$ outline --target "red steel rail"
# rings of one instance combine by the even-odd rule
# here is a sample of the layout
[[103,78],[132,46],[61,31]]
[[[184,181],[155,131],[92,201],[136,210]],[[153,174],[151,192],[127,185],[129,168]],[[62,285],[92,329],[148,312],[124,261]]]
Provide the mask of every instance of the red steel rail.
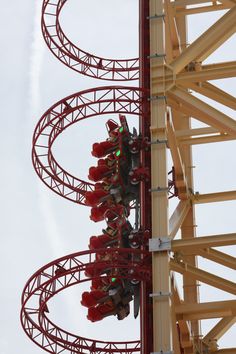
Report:
[[[139,46],[140,68],[140,75],[139,84],[146,94],[146,96],[149,96],[150,84],[150,61],[149,57],[150,53],[149,32],[149,1],[143,0],[139,0]],[[149,283],[142,283],[141,290],[140,312],[141,338],[141,350],[142,354],[147,354],[153,352],[152,344],[153,346],[152,311],[152,298],[149,297],[152,292],[152,282]],[[151,196],[149,191],[151,187],[149,182],[141,183],[140,208],[141,224],[144,230],[151,230]],[[143,137],[147,137],[150,142],[150,101],[145,97],[142,101],[142,113],[140,117],[140,131]],[[141,150],[141,164],[151,170],[151,160],[150,151]]]
[[[111,248],[109,249],[99,250],[99,253],[106,253],[106,260],[98,260],[94,251],[84,251],[65,256],[46,265],[37,271],[28,281],[25,286],[22,297],[21,323],[28,337],[40,347],[50,353],[56,354],[63,353],[76,353],[87,354],[92,352],[107,353],[131,354],[140,352],[140,341],[114,342],[108,342],[95,339],[85,338],[69,332],[59,327],[48,318],[47,313],[49,312],[48,301],[62,291],[71,286],[77,286],[82,283],[102,276],[107,278],[108,271],[110,277],[114,277],[122,279],[127,279],[145,282],[150,282],[150,254],[139,250],[129,249],[117,249]],[[86,277],[84,273],[87,266],[93,266],[96,275],[92,278]]]
[[59,101],[46,111],[36,126],[33,137],[33,142],[32,159],[35,170],[42,181],[52,190],[56,193],[69,200],[80,204],[84,204],[84,195],[86,191],[93,190],[93,184],[82,180],[70,174],[61,167],[56,160],[52,152],[52,146],[58,136],[66,129],[70,126],[83,120],[91,117],[114,113],[138,115],[142,114],[141,109],[141,103],[144,98],[141,94],[141,89],[134,87],[129,87],[110,86],[86,90],[67,97]]
[[[21,322],[26,334],[39,346],[50,353],[58,354],[62,352],[87,354],[96,352],[100,354],[111,353],[130,354],[139,352],[146,354],[152,352],[152,302],[149,296],[151,292],[151,261],[150,254],[147,250],[119,249],[110,248],[103,251],[110,253],[110,261],[95,261],[95,251],[89,251],[79,252],[56,260],[43,267],[30,278],[23,291],[22,300]],[[144,0],[139,0],[140,26],[140,49],[139,58],[129,59],[117,59],[103,58],[84,51],[71,42],[62,29],[60,23],[60,15],[67,0],[43,0],[41,24],[44,39],[51,52],[63,63],[68,67],[82,74],[99,79],[116,81],[139,80],[140,87],[110,86],[95,88],[73,94],[59,101],[46,111],[38,123],[34,131],[32,157],[34,167],[39,177],[49,188],[62,197],[84,206],[85,192],[94,188],[92,183],[80,179],[72,175],[61,167],[53,155],[52,148],[56,139],[68,127],[85,119],[106,114],[114,114],[137,115],[140,122],[140,131],[143,137],[150,139],[150,107],[148,99],[150,83],[149,72],[149,3]],[[88,265],[94,265],[98,269],[97,276],[108,277],[103,271],[108,269],[117,276],[117,269],[123,270],[121,278],[130,279],[134,277],[141,282],[141,340],[124,342],[107,342],[82,337],[69,332],[59,327],[50,320],[47,314],[48,310],[47,302],[55,295],[67,288],[92,279],[84,276],[84,271]],[[151,218],[150,187],[149,183],[142,183],[141,190],[141,225],[143,230],[151,230]],[[150,167],[150,152],[142,150],[141,155],[141,164],[146,167]]]
[[79,48],[69,40],[63,31],[60,24],[60,14],[64,6],[67,2],[67,0],[43,0],[41,23],[42,31],[46,43],[51,52],[63,63],[68,67],[82,74],[92,77],[105,80],[114,80],[118,81],[135,80],[139,79],[139,58],[125,59],[119,59],[103,58],[87,52]]

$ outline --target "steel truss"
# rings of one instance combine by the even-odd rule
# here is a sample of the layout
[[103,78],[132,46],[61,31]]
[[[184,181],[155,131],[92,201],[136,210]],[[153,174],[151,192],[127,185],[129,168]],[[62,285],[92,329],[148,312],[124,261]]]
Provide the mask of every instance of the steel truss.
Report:
[[[168,141],[168,146],[172,155],[180,201],[169,220],[167,193],[152,194],[152,245],[170,241],[169,247],[174,253],[174,259],[170,259],[168,247],[160,252],[160,245],[153,251],[153,292],[172,292],[172,296],[155,299],[153,303],[153,316],[154,352],[182,354],[209,353],[236,353],[236,348],[226,349],[219,349],[217,342],[236,321],[234,309],[235,301],[226,301],[199,303],[199,281],[235,295],[236,293],[236,284],[198,268],[196,255],[208,259],[235,270],[236,259],[211,247],[235,244],[235,237],[231,234],[196,237],[195,227],[196,223],[194,210],[195,204],[235,200],[235,191],[225,191],[203,195],[193,192],[192,155],[192,145],[235,140],[236,136],[236,121],[219,110],[194,95],[195,92],[233,109],[236,109],[236,98],[207,81],[236,76],[235,62],[231,61],[225,63],[205,64],[204,60],[236,32],[236,1],[225,1],[209,2],[200,0],[150,0],[149,15],[148,19],[150,32],[150,57],[151,99],[151,140]],[[219,20],[192,43],[187,43],[187,28],[186,23],[188,15],[204,13],[224,9],[229,9]],[[167,146],[152,147],[152,188],[166,185],[167,175],[166,158]],[[170,269],[183,275],[184,299],[181,301],[173,279],[168,271],[160,277],[160,268]],[[200,319],[219,318],[218,324],[202,337],[199,326]],[[191,129],[190,118],[194,118],[206,124],[206,128]],[[181,233],[181,240],[173,240],[179,229]],[[183,246],[178,252],[174,245],[179,243]],[[180,328],[176,332],[176,322]]]
[[103,58],[84,51],[73,44],[65,34],[62,29],[60,23],[60,14],[68,0],[44,0],[42,10],[42,21],[41,19],[42,32],[46,43],[51,52],[63,63],[70,68],[82,74],[92,77],[105,80],[114,80],[118,81],[135,80],[139,79],[139,58],[127,59],[119,59]]
[[[150,253],[138,250],[116,249],[109,249],[99,250],[99,254],[106,254],[106,260],[98,260],[94,251],[88,251],[80,252],[65,256],[50,263],[41,268],[30,278],[25,287],[22,296],[22,302],[21,321],[24,329],[29,338],[46,351],[53,354],[66,353],[78,353],[87,354],[92,352],[107,353],[132,354],[140,351],[140,340],[123,342],[108,342],[86,338],[76,335],[60,328],[49,319],[47,302],[59,293],[69,287],[73,286],[77,286],[82,283],[100,277],[108,278],[108,272],[110,277],[114,277],[122,279],[135,279],[135,281],[151,282],[150,257]],[[84,275],[87,266],[93,267],[96,275],[92,278]]]
[[90,117],[99,116],[106,114],[120,113],[124,114],[141,115],[142,113],[141,104],[144,98],[144,94],[141,89],[133,87],[110,87],[104,87],[91,89],[74,94],[63,99],[51,107],[42,117],[36,127],[33,137],[33,143],[32,158],[34,167],[38,175],[49,188],[58,194],[69,200],[80,204],[84,204],[84,193],[89,190],[93,190],[93,184],[82,180],[70,174],[61,167],[56,160],[52,152],[52,146],[56,138],[66,129],[72,125]]

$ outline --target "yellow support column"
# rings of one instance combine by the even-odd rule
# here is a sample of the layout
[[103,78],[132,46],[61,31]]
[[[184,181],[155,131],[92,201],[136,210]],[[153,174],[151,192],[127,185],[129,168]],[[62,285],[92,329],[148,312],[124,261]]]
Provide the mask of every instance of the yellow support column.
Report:
[[160,92],[154,96],[153,72],[155,67],[155,73],[160,77],[164,76],[165,68],[165,44],[164,19],[162,16],[164,13],[164,0],[150,0],[150,56],[151,94],[151,139],[153,143],[151,150],[151,171],[152,179],[151,183],[152,203],[152,239],[150,243],[150,248],[153,252],[152,265],[153,263],[153,328],[154,344],[153,349],[155,353],[171,353],[173,348],[172,343],[172,321],[170,291],[169,251],[165,250],[158,250],[158,239],[162,240],[167,238],[169,233],[168,197],[168,193],[167,189],[168,185],[167,154],[167,147],[165,142],[167,138],[166,130],[167,118],[167,113],[165,95],[165,83],[163,78],[160,83]]

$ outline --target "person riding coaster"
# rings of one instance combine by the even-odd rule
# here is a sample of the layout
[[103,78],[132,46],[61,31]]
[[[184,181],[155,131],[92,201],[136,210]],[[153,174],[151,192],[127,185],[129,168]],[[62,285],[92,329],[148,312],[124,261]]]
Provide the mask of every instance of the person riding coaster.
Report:
[[91,207],[90,219],[94,221],[94,222],[98,222],[104,220],[105,220],[109,222],[113,221],[122,216],[122,215],[129,216],[130,212],[130,208],[125,206],[122,204],[115,204],[109,201],[106,201],[96,207]]
[[116,232],[111,233],[107,233],[105,229],[103,234],[98,236],[92,236],[90,237],[89,248],[91,249],[95,249],[113,247],[125,248],[129,247],[129,236],[132,231],[132,227],[128,220],[123,221],[119,220],[118,220],[114,223],[113,221],[113,227],[115,227],[114,231]]
[[113,152],[118,148],[119,148],[121,142],[124,137],[130,137],[129,129],[127,123],[126,119],[124,115],[119,115],[121,125],[118,125],[114,120],[110,119],[107,121],[106,125],[109,137],[106,141],[103,141],[99,143],[94,143],[92,147],[92,151],[91,152],[92,156],[99,158],[104,157],[109,154]]
[[129,302],[133,300],[132,292],[124,287],[123,282],[115,278],[112,278],[116,281],[111,282],[109,287],[105,290],[93,290],[89,292],[83,292],[82,297],[81,304],[86,307],[88,307],[88,313],[87,317],[90,321],[95,322],[101,320],[105,317],[113,315],[117,315],[117,318],[120,320],[124,319],[128,315],[130,311],[129,306]]
[[92,307],[88,309],[87,319],[91,321],[92,322],[96,322],[101,320],[107,317],[112,315],[116,315],[118,320],[122,320],[129,315],[130,311],[130,307],[129,304],[119,304],[115,306],[114,305],[111,301],[107,301],[107,303],[99,305],[96,307]]
[[[125,116],[120,116],[120,125],[110,119],[107,123],[109,138],[105,141],[93,144],[92,155],[98,158],[97,165],[89,168],[89,179],[95,182],[94,190],[85,193],[85,204],[91,207],[91,212],[90,219],[96,222],[105,220],[107,224],[106,229],[102,230],[102,235],[90,237],[89,248],[96,251],[95,260],[85,266],[85,276],[91,278],[91,291],[83,292],[81,303],[88,308],[88,313],[87,318],[93,322],[99,321],[108,316],[115,315],[120,321],[130,314],[130,301],[134,300],[134,318],[138,316],[140,285],[136,272],[132,269],[132,274],[127,269],[127,265],[132,260],[134,255],[128,252],[120,253],[118,248],[127,248],[139,246],[140,237],[136,235],[128,219],[131,207],[135,203],[139,206],[139,181],[148,179],[145,169],[139,168],[140,164],[140,158],[137,152],[136,144],[129,144],[130,140],[137,135],[134,130],[133,134],[130,133]],[[135,221],[135,228],[139,224]],[[114,252],[113,249],[118,250]]]

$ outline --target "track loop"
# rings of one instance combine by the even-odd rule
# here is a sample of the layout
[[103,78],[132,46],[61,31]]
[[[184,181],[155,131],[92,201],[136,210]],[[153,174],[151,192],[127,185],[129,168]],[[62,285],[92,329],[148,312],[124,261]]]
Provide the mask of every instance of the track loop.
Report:
[[82,74],[99,79],[120,81],[135,80],[139,79],[139,58],[127,59],[116,59],[104,58],[94,55],[83,50],[74,45],[65,35],[61,27],[59,17],[64,5],[66,4],[68,0],[43,0],[41,25],[43,36],[48,47],[53,54],[63,63],[68,67]]
[[141,115],[141,105],[143,98],[143,93],[141,89],[134,87],[112,87],[108,86],[86,90],[67,97],[55,104],[42,116],[35,129],[33,137],[33,143],[32,158],[34,167],[41,180],[52,190],[56,193],[71,201],[84,205],[84,195],[86,191],[93,190],[93,186],[90,182],[84,181],[70,174],[61,167],[56,160],[52,152],[52,146],[57,137],[66,129],[70,126],[82,120],[92,117],[115,113]]
[[[145,282],[150,281],[150,267],[148,265],[150,254],[139,250],[123,249],[105,249],[97,251],[110,256],[104,261],[95,260],[95,252],[91,251],[80,252],[60,258],[50,263],[39,270],[30,278],[25,287],[22,296],[22,303],[21,320],[23,328],[30,339],[42,348],[50,353],[58,354],[63,352],[66,353],[77,353],[86,354],[97,351],[100,354],[114,353],[125,354],[140,353],[140,341],[116,342],[108,342],[81,337],[58,327],[48,318],[47,313],[49,312],[48,301],[54,296],[68,287],[77,285],[83,282],[103,276],[108,277],[105,273],[109,268],[110,275],[126,279],[134,279]],[[93,266],[96,270],[97,277],[89,278],[83,274],[87,266]],[[116,272],[119,268],[119,273]]]

